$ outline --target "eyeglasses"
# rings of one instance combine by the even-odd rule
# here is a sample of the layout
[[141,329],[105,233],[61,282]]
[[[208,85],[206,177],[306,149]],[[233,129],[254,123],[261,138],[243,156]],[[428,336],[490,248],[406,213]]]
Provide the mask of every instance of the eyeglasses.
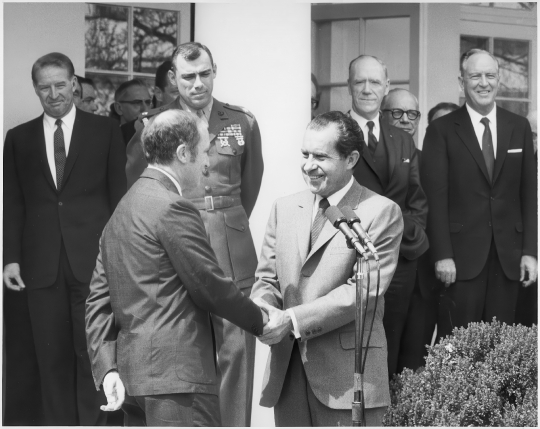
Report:
[[311,98],[311,105],[312,109],[317,109],[319,105],[319,100],[317,99]]
[[86,104],[90,104],[96,101],[96,98],[90,97],[82,99],[82,102]]
[[151,105],[151,99],[147,99],[145,100],[127,100],[123,101],[121,100],[117,102],[122,103],[126,103],[139,107],[143,107],[143,103],[145,105]]
[[421,115],[420,111],[414,110],[410,110],[406,111],[399,109],[385,109],[382,111],[387,112],[391,112],[393,118],[396,119],[401,119],[404,113],[406,113],[409,120],[415,120],[421,116]]

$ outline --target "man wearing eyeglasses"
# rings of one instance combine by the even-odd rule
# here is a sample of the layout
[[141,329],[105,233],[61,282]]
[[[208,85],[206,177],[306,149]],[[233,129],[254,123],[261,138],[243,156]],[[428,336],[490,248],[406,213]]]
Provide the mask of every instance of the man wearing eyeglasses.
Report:
[[421,115],[417,98],[412,93],[405,89],[399,88],[393,88],[384,98],[382,104],[383,119],[385,119],[389,124],[401,129],[413,136],[415,135]]
[[[222,270],[235,281],[236,285],[248,296],[255,281],[255,270],[257,266],[257,257],[249,225],[249,217],[256,203],[262,179],[263,169],[261,138],[257,121],[252,113],[241,107],[223,103],[213,97],[213,85],[218,70],[208,47],[192,41],[178,46],[172,56],[172,67],[168,73],[170,83],[178,88],[179,95],[173,102],[141,114],[135,122],[136,133],[128,144],[126,172],[128,188],[137,180],[147,165],[141,146],[141,134],[149,118],[171,109],[189,110],[207,123],[210,136],[209,167],[205,170],[201,186],[186,192],[185,196],[199,209],[210,243]],[[224,319],[212,315],[217,355],[217,367],[221,381],[219,400],[223,426],[250,426],[255,352],[255,338]]]
[[388,366],[389,376],[400,372],[405,367],[419,367],[407,346],[411,341],[407,336],[406,324],[415,283],[417,260],[429,247],[425,231],[427,214],[427,200],[420,183],[417,151],[411,135],[381,119],[380,109],[384,96],[388,94],[390,85],[386,65],[378,58],[367,55],[362,55],[350,62],[349,71],[348,89],[352,99],[352,108],[349,115],[357,121],[363,131],[366,147],[355,167],[354,176],[360,184],[375,192],[392,200],[400,206],[403,215],[404,229],[396,272],[385,295],[385,306],[383,322],[388,344]]
[[76,75],[76,87],[73,93],[73,98],[75,106],[80,109],[89,113],[95,113],[98,109],[96,102],[97,94],[92,80],[88,78],[83,77]]
[[120,117],[120,124],[122,125],[137,118],[138,115],[145,111],[148,111],[151,107],[151,98],[147,87],[143,81],[139,79],[133,79],[121,84],[115,93],[115,109]]

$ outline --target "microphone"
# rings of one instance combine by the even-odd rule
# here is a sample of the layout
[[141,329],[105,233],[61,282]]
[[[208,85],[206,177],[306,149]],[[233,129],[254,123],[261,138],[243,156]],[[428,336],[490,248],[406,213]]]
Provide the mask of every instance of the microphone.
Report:
[[325,212],[326,216],[333,226],[338,229],[343,233],[347,240],[355,250],[359,253],[367,260],[366,250],[364,249],[355,233],[351,230],[347,224],[347,221],[342,212],[335,206],[330,206]]
[[354,211],[348,206],[343,207],[343,213],[347,219],[347,222],[350,228],[352,228],[361,240],[366,248],[367,247],[377,261],[379,260],[379,257],[377,251],[368,235],[361,225],[361,221],[356,215]]

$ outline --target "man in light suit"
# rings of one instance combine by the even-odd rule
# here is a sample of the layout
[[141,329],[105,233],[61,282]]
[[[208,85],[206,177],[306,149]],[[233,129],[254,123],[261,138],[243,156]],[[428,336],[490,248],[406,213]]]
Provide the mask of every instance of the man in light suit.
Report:
[[[194,113],[207,123],[211,147],[209,153],[210,163],[198,188],[191,189],[184,194],[200,211],[209,240],[221,268],[245,294],[249,296],[257,263],[257,258],[248,219],[255,205],[261,184],[263,169],[261,138],[257,121],[253,114],[243,108],[223,103],[212,97],[217,68],[209,49],[199,43],[186,43],[177,47],[172,57],[173,69],[169,71],[170,84],[177,87],[180,95],[174,102],[141,114],[135,123],[136,133],[128,144],[126,172],[129,187],[140,175],[147,165],[141,149],[140,138],[146,122],[152,116],[170,109],[180,109]],[[220,402],[223,426],[250,426],[255,352],[255,338],[218,316],[213,316],[214,331],[218,358],[218,369],[221,380]]]
[[[375,192],[390,199],[399,205],[403,214],[404,228],[397,268],[391,283],[385,296],[384,327],[388,344],[388,369],[390,376],[401,371],[406,367],[416,369],[422,361],[421,343],[416,340],[420,338],[414,330],[410,319],[418,258],[428,249],[429,245],[425,231],[428,207],[426,197],[420,183],[418,152],[410,133],[391,125],[380,117],[380,108],[384,96],[388,94],[390,82],[388,78],[386,65],[376,57],[363,55],[350,62],[348,86],[352,104],[350,115],[359,125],[363,132],[365,144],[364,150],[354,170],[354,176],[358,183]],[[416,110],[407,109],[407,113],[401,110],[402,116],[416,115]],[[400,109],[409,108],[410,104],[399,104]],[[410,127],[411,123],[408,118],[404,126]],[[392,94],[397,96],[400,90]]]
[[28,307],[38,363],[45,425],[93,425],[104,423],[106,415],[99,412],[99,403],[104,399],[101,393],[94,390],[84,331],[84,304],[89,292],[88,286],[98,251],[98,241],[103,228],[126,190],[126,181],[122,171],[126,161],[121,135],[116,123],[107,118],[81,111],[74,106],[73,95],[76,80],[72,62],[62,53],[52,53],[37,59],[32,68],[33,85],[44,111],[42,115],[7,132],[4,150],[4,284],[14,291],[26,290]]
[[428,235],[432,244],[431,257],[436,277],[442,282],[439,303],[438,336],[443,337],[451,333],[453,328],[465,326],[470,322],[491,321],[494,316],[500,321],[510,324],[514,322],[516,304],[520,283],[527,287],[537,278],[537,198],[536,171],[531,129],[527,120],[495,105],[495,99],[499,83],[498,61],[488,52],[474,48],[461,57],[459,82],[466,98],[465,106],[432,122],[428,129],[424,140],[421,173],[430,208],[428,216]]
[[109,402],[104,410],[117,410],[123,403],[124,385],[128,395],[123,406],[126,426],[220,426],[219,385],[216,373],[210,314],[214,313],[256,336],[263,332],[263,312],[244,295],[220,269],[207,239],[199,212],[183,195],[199,187],[203,171],[208,165],[209,138],[205,123],[189,112],[170,110],[155,117],[142,134],[142,141],[149,166],[121,201],[103,232],[97,264],[92,279],[87,304],[86,325],[89,351],[96,388],[102,384]]
[[269,310],[270,320],[260,341],[272,345],[263,383],[261,406],[274,407],[276,426],[351,426],[355,345],[355,286],[346,282],[352,277],[356,253],[347,247],[345,237],[323,216],[327,205],[349,206],[355,211],[378,251],[381,262],[380,295],[378,305],[374,307],[375,286],[371,286],[367,320],[374,318],[373,332],[367,353],[365,380],[366,421],[368,426],[381,425],[384,412],[390,401],[388,382],[386,341],[382,321],[384,309],[384,296],[396,267],[403,226],[401,212],[397,204],[359,185],[351,174],[361,154],[363,142],[361,132],[355,121],[341,112],[329,112],[318,116],[308,125],[303,144],[301,169],[309,190],[279,199],[274,203],[268,224],[251,297],[260,305]]

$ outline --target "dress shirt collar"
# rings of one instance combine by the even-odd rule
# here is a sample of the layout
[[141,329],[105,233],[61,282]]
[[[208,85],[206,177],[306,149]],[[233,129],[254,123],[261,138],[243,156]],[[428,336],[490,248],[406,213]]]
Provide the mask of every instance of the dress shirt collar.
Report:
[[496,103],[490,113],[487,115],[482,115],[476,111],[466,103],[466,107],[470,117],[473,124],[479,123],[483,119],[481,118],[487,117],[492,125],[496,125]]
[[[206,105],[203,109],[199,109],[203,111],[203,112],[207,122],[209,122],[211,112],[213,105],[213,98],[212,98],[207,106]],[[188,111],[192,113],[197,114],[197,110],[195,109],[190,108],[183,100],[180,96],[178,98],[182,109]]]
[[[74,103],[70,110],[64,117],[60,118],[62,121],[62,127],[66,126],[71,130],[73,130],[74,123],[76,115],[76,109]],[[56,122],[57,118],[53,118],[44,112],[44,116],[43,120],[45,125],[52,129],[56,126]]]
[[[360,127],[364,135],[364,140],[366,145],[368,145],[368,133],[369,129],[367,125],[368,120],[358,114],[351,108],[350,114],[352,118],[356,120]],[[373,119],[370,120],[373,121],[374,125],[373,129],[373,133],[378,142],[380,139],[380,113],[377,113],[377,116]]]
[[147,168],[153,169],[159,171],[165,175],[170,179],[177,189],[180,196],[182,196],[182,193],[180,185],[176,179],[174,177],[164,170],[157,166],[152,164],[149,164]]
[[[338,204],[350,189],[354,183],[354,179],[352,175],[350,180],[344,187],[337,191],[333,194],[327,197],[328,203],[329,201],[330,206],[337,206]],[[324,198],[319,195],[315,195],[315,210],[318,210],[320,200]]]

